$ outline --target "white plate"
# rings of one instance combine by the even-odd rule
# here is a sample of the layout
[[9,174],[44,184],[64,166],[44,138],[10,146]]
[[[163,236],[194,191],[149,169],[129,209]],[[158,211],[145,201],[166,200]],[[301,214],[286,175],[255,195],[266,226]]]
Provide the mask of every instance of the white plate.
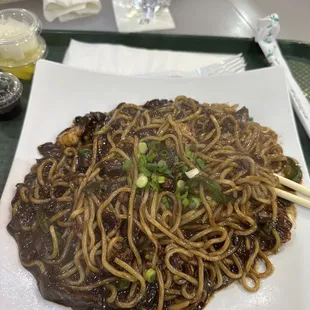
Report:
[[[48,141],[54,141],[57,134],[63,129],[69,126],[74,117],[92,111],[109,111],[122,101],[142,104],[147,100],[155,98],[173,98],[177,95],[183,94],[201,101],[238,103],[247,106],[255,120],[274,129],[279,135],[279,139],[286,153],[296,158],[302,166],[306,167],[302,153],[288,96],[283,72],[281,68],[271,68],[243,73],[231,76],[191,79],[167,79],[133,78],[105,75],[82,71],[46,61],[40,61],[37,65],[27,114],[11,171],[0,204],[0,247],[1,251],[0,262],[0,309],[25,310],[64,309],[64,307],[45,301],[40,295],[32,275],[23,268],[19,261],[16,243],[6,230],[6,226],[10,219],[10,203],[14,193],[16,183],[21,182],[38,156],[37,146]],[[271,258],[276,270],[273,275],[262,281],[262,288],[256,293],[247,293],[237,283],[216,294],[207,307],[208,310],[260,310],[273,309],[290,310],[294,309],[305,310],[310,308],[310,297],[308,286],[310,275],[310,241],[310,210],[298,208],[297,227],[293,235],[292,241],[283,246],[279,254]],[[304,183],[309,185],[308,174],[304,168]]]

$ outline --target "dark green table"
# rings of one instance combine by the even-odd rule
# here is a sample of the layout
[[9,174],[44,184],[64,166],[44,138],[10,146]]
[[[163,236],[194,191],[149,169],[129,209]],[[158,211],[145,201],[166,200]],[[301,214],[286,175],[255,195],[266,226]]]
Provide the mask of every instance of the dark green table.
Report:
[[[141,47],[151,49],[186,51],[208,53],[215,53],[234,54],[243,53],[247,63],[247,70],[269,66],[259,47],[253,40],[244,38],[209,37],[197,36],[179,36],[152,34],[127,34],[113,33],[91,32],[68,32],[46,31],[43,34],[49,48],[49,53],[47,59],[58,62],[62,62],[63,57],[71,38],[85,42],[100,43],[121,44],[134,47]],[[27,106],[31,82],[24,82],[24,89],[20,107],[8,115],[0,116],[0,196],[1,196],[11,165],[19,138]],[[300,84],[308,99],[310,99],[310,45],[302,42],[286,41],[279,42],[282,51],[295,77]],[[299,135],[306,160],[309,171],[310,169],[310,141],[300,123],[296,118]]]

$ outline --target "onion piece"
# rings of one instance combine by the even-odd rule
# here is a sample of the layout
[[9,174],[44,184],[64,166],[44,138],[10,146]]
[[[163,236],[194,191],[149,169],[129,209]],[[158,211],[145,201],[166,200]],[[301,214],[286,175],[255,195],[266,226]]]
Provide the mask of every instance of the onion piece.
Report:
[[185,173],[189,179],[191,179],[195,177],[195,176],[199,174],[199,170],[196,168],[195,168],[187,172],[185,172]]

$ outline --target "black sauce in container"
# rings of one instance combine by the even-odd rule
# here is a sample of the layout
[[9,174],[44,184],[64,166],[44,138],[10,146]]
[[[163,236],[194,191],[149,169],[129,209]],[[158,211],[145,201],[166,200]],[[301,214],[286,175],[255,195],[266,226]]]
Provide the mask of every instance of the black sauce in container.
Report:
[[19,104],[21,95],[23,90],[23,86],[19,79],[10,73],[4,72],[0,72],[0,114],[4,114],[11,111],[11,110]]

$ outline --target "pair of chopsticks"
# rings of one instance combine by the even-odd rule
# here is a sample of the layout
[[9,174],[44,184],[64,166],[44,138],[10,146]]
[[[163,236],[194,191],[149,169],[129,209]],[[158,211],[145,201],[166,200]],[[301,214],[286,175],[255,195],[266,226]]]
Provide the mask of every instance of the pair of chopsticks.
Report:
[[[304,198],[280,189],[279,188],[275,188],[276,193],[278,197],[280,197],[297,204],[299,205],[310,209],[310,200]],[[299,193],[304,195],[310,197],[310,189],[297,183],[290,180],[279,175],[275,174],[275,176],[279,178],[279,180],[282,185],[292,189]]]

